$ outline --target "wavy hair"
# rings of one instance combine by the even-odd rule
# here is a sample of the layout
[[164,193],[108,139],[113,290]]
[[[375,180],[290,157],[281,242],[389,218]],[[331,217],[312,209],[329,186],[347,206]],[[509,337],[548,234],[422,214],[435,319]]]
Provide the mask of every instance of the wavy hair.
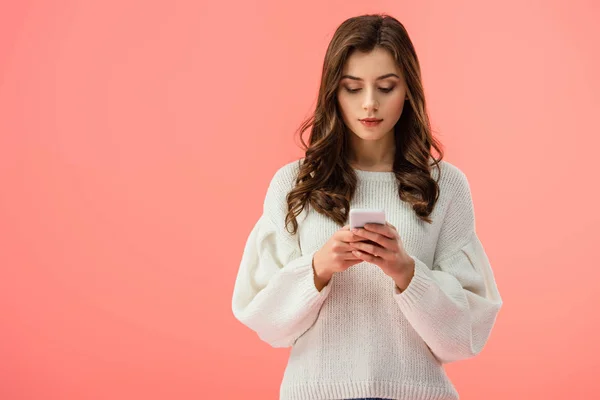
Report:
[[[349,131],[341,116],[337,99],[337,90],[345,63],[353,51],[369,52],[378,47],[389,51],[404,74],[408,97],[401,116],[394,128],[396,150],[393,169],[398,185],[399,198],[410,203],[417,216],[422,220],[431,223],[430,215],[439,196],[438,182],[432,178],[430,167],[436,166],[440,170],[439,164],[443,157],[442,146],[432,135],[429,119],[427,115],[419,62],[413,45],[405,28],[397,19],[385,14],[374,14],[349,18],[338,27],[329,44],[324,60],[321,80],[315,112],[300,125],[299,134],[305,153],[304,161],[300,165],[294,187],[286,196],[288,211],[285,218],[286,230],[291,222],[293,227],[292,234],[297,232],[298,224],[296,218],[308,204],[315,210],[329,217],[341,226],[348,220],[349,206],[357,185],[357,176],[348,161]],[[301,135],[311,127],[308,146]],[[438,159],[432,156],[432,147],[439,154]]]

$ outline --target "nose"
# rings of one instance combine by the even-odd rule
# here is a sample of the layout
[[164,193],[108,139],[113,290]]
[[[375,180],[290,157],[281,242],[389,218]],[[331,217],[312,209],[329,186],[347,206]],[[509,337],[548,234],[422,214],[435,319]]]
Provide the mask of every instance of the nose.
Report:
[[363,107],[365,111],[374,111],[378,109],[379,105],[379,104],[376,98],[374,90],[365,90],[366,94],[364,99],[363,102]]

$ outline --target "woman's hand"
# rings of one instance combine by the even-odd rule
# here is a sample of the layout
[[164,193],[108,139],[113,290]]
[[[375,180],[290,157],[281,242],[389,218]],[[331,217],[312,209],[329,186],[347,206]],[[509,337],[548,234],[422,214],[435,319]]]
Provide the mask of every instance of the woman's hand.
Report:
[[365,261],[379,266],[383,272],[394,280],[400,291],[406,289],[414,274],[415,263],[405,250],[395,227],[388,222],[384,225],[380,224],[365,224],[364,228],[358,228],[352,231],[355,235],[363,238],[373,243],[366,243],[363,241],[356,241],[348,244],[355,250],[351,253]]
[[364,261],[352,254],[353,249],[350,245],[351,242],[362,240],[361,238],[356,236],[350,232],[349,225],[346,225],[333,234],[330,238],[315,254],[313,258],[313,267],[315,274],[315,284],[319,292],[326,285],[332,277],[334,273],[344,271],[354,265]]

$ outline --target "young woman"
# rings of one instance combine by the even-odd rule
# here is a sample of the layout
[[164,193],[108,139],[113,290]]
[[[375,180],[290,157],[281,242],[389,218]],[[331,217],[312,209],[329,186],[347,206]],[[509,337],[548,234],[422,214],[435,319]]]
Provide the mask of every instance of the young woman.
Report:
[[[481,352],[488,339],[502,303],[487,255],[476,233],[473,203],[467,178],[459,168],[443,160],[442,148],[432,135],[428,119],[418,58],[404,26],[388,15],[366,15],[345,20],[336,31],[326,53],[316,111],[301,127],[301,134],[312,125],[310,140],[303,158],[282,166],[274,175],[267,190],[262,214],[247,239],[233,293],[232,309],[236,318],[274,347],[292,347],[280,390],[280,400],[373,399],[459,399],[456,390],[445,374],[443,364],[470,358]],[[346,223],[351,208],[384,208],[388,223],[368,225],[352,232]]]

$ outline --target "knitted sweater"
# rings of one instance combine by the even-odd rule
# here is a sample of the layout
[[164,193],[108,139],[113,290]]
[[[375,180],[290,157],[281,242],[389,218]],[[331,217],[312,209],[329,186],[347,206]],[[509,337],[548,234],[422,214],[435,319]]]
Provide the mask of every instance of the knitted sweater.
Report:
[[[359,182],[349,208],[379,208],[385,210],[387,221],[396,227],[406,252],[415,260],[415,274],[405,290],[400,292],[392,279],[374,264],[362,262],[334,275],[320,292],[315,288],[312,260],[314,254],[341,227],[332,220],[308,207],[298,216],[299,230],[294,236],[285,230],[286,194],[293,188],[300,160],[286,164],[275,172],[267,190],[262,214],[249,234],[233,290],[232,309],[235,317],[273,347],[292,347],[280,389],[280,400],[346,399],[364,397],[419,400],[458,400],[458,393],[446,375],[442,364],[470,358],[481,352],[489,337],[502,303],[488,258],[475,231],[474,209],[469,184],[463,171],[445,160],[441,162],[440,194],[431,216],[432,224],[420,220],[410,206],[399,198],[397,182],[393,172],[376,172],[355,169]],[[437,179],[438,169],[432,167],[432,178]]]

